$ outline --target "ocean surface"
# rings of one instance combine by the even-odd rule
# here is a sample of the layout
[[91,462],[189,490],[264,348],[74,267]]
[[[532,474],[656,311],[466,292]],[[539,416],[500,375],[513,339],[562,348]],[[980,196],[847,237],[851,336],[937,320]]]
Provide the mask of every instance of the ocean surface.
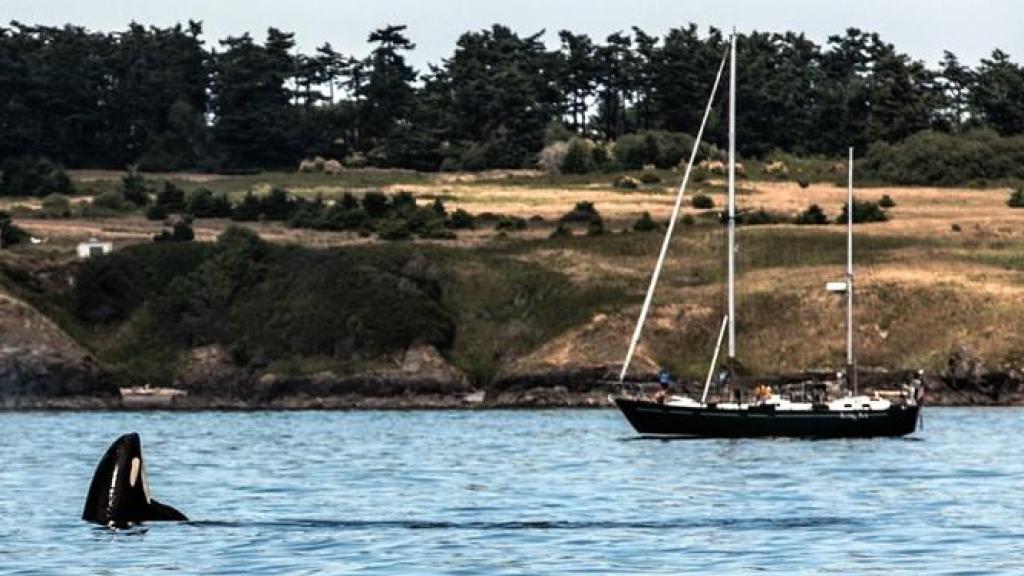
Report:
[[[922,430],[909,439],[829,441],[759,440],[640,440],[614,410],[213,413],[3,413],[0,420],[0,574],[535,574],[542,573],[857,574],[1024,574],[1024,409],[928,409]],[[140,432],[153,496],[182,510],[193,520],[114,532],[78,520],[94,466],[111,441],[128,430]]]

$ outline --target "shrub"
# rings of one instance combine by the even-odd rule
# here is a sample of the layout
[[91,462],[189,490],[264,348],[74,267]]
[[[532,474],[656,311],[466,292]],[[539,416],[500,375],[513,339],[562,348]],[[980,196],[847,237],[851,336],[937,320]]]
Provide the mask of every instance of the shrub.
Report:
[[72,295],[72,301],[75,313],[78,318],[91,323],[107,323],[125,319],[144,302],[147,283],[145,262],[136,257],[134,252],[116,252],[112,254],[87,260],[75,279]]
[[570,227],[564,223],[560,222],[552,231],[549,237],[552,238],[559,238],[572,237],[573,233]]
[[138,171],[137,165],[130,165],[127,169],[126,174],[122,177],[120,190],[121,194],[125,200],[137,206],[143,206],[149,203],[149,187],[147,182],[143,175]]
[[992,130],[976,130],[954,134],[925,130],[894,144],[879,142],[870,146],[864,161],[860,164],[862,172],[868,178],[896,184],[923,185],[960,185],[982,180],[1024,178],[1024,135],[1002,137]]
[[189,242],[193,240],[195,236],[191,225],[185,221],[177,221],[172,227],[171,231],[164,230],[152,238],[156,242]]
[[618,176],[614,181],[612,185],[616,188],[623,189],[628,189],[630,190],[639,188],[641,182],[635,178],[628,176]]
[[662,181],[661,177],[657,174],[653,172],[645,172],[640,175],[639,180],[644,184],[656,184]]
[[410,192],[404,191],[400,191],[391,198],[391,208],[397,212],[405,214],[412,212],[416,209],[416,204],[415,197]]
[[367,191],[362,198],[362,206],[366,213],[372,218],[380,218],[386,215],[389,209],[389,202],[387,196],[381,192],[373,191]]
[[[879,206],[876,202],[854,200],[853,209],[853,223],[883,222],[889,219],[884,209]],[[848,206],[845,202],[840,216],[836,221],[837,224],[845,224],[848,219]]]
[[127,208],[127,204],[123,196],[120,192],[112,191],[107,191],[93,198],[92,206],[103,209],[115,211],[120,211]]
[[545,146],[538,155],[538,159],[537,163],[539,168],[550,174],[558,174],[561,170],[562,164],[569,150],[569,142],[565,141],[557,141]]
[[229,218],[232,214],[232,206],[226,195],[222,193],[215,195],[209,189],[203,188],[198,188],[189,195],[185,210],[191,216],[197,218]]
[[560,219],[563,222],[580,222],[587,223],[600,218],[599,214],[593,203],[588,201],[582,201],[577,203],[572,210],[563,215]]
[[156,204],[161,206],[168,212],[182,212],[185,208],[185,192],[169,181],[165,181],[163,187],[156,197]]
[[513,216],[501,216],[495,225],[495,230],[508,232],[511,231],[519,231],[527,229],[528,225],[525,219]]
[[652,218],[649,212],[645,211],[641,215],[634,223],[632,227],[634,231],[641,232],[646,232],[656,230],[657,225]]
[[786,218],[782,215],[764,210],[763,208],[741,214],[738,218],[738,223],[747,226],[776,224],[785,222]]
[[6,159],[0,167],[0,195],[25,196],[45,197],[51,194],[60,194],[69,195],[75,192],[74,185],[64,170],[47,159],[40,157],[22,156]]
[[692,214],[684,214],[680,221],[684,226],[692,226],[696,224],[696,220]]
[[809,187],[810,183],[806,178],[801,178],[798,180],[798,184],[801,189],[805,189]]
[[410,239],[412,234],[407,221],[401,218],[387,218],[379,221],[376,226],[376,232],[381,239],[394,241],[401,240],[405,240]]
[[45,197],[42,202],[42,209],[47,216],[52,217],[64,218],[71,216],[71,208],[69,200],[64,194],[54,193]]
[[261,211],[261,201],[249,190],[240,203],[233,207],[230,218],[235,221],[255,221],[259,219]]
[[962,231],[962,230],[961,226],[957,223],[953,223],[955,224],[952,224],[951,229],[952,231],[958,233]]
[[1007,205],[1012,208],[1024,208],[1024,187],[1020,187],[1012,191],[1008,200],[1007,201]]
[[677,166],[690,155],[695,141],[689,134],[656,130],[624,135],[615,143],[614,154],[617,161],[623,168],[632,170],[639,169],[646,165],[653,165],[664,170]]
[[597,170],[597,166],[591,153],[592,144],[580,138],[574,138],[569,143],[568,149],[560,165],[560,171],[565,174],[586,174],[591,173]]
[[428,221],[420,228],[419,233],[420,237],[427,239],[441,239],[448,240],[456,238],[456,234],[446,227],[443,219],[435,218]]
[[158,204],[154,204],[146,209],[145,216],[148,220],[157,221],[162,221],[168,217],[169,213],[165,206]]
[[5,248],[21,243],[28,238],[28,234],[22,229],[14,224],[10,215],[6,212],[0,210],[0,247]]
[[807,209],[799,214],[795,219],[795,223],[799,225],[817,225],[828,224],[829,218],[819,205],[815,204],[811,204]]
[[892,208],[896,206],[896,204],[892,198],[888,194],[884,194],[881,198],[878,203],[880,207],[887,209]]
[[287,191],[282,188],[274,187],[267,195],[260,199],[260,212],[262,217],[269,221],[287,221],[294,213],[297,207],[296,201],[288,195]]
[[439,198],[435,198],[431,206],[431,209],[437,217],[443,220],[448,217],[448,212],[446,207],[442,199],[438,197]]
[[345,192],[340,200],[335,204],[340,205],[340,207],[345,210],[353,210],[359,207],[359,202],[354,195],[350,192]]
[[599,145],[595,145],[591,150],[591,157],[596,167],[600,170],[608,169],[612,163],[607,149],[603,146]]
[[590,221],[587,226],[587,236],[597,236],[602,235],[605,231],[605,227],[602,219],[598,217]]
[[461,208],[455,210],[451,217],[451,224],[453,229],[473,229],[475,226],[473,215]]
[[692,206],[697,209],[710,209],[714,208],[714,203],[713,199],[709,196],[705,194],[696,194],[691,201]]

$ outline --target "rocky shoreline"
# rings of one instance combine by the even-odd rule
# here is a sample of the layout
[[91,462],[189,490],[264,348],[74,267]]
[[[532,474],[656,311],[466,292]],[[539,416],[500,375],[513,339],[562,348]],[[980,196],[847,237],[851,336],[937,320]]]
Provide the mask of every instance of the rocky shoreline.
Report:
[[[43,395],[34,394],[0,395],[0,411],[150,411],[154,410],[205,411],[376,410],[463,410],[572,408],[581,409],[611,408],[608,396],[615,386],[607,381],[579,378],[580,374],[550,373],[519,377],[515,382],[504,382],[507,388],[493,387],[489,390],[423,391],[423,382],[390,381],[383,389],[395,393],[382,394],[365,390],[340,392],[342,388],[352,388],[351,383],[342,378],[333,382],[338,387],[324,386],[318,394],[316,385],[305,391],[297,384],[309,382],[304,378],[294,380],[286,378],[273,387],[280,393],[245,395],[202,392],[185,395],[163,406],[127,406],[118,393]],[[990,374],[980,383],[928,379],[927,406],[959,406],[992,407],[1024,406],[1024,381],[1010,379],[1004,374]],[[699,395],[699,383],[691,382],[673,387],[676,391]]]

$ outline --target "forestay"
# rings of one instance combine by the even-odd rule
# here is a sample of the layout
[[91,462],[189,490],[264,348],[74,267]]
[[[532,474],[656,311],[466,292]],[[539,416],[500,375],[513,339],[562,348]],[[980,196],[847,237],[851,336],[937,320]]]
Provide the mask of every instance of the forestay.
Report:
[[684,195],[702,138],[715,98],[728,56],[727,51],[721,61],[705,111],[690,156],[675,202],[672,213],[650,283],[620,374],[619,381],[623,381],[631,363],[637,345],[641,336],[646,319],[667,253],[683,202]]

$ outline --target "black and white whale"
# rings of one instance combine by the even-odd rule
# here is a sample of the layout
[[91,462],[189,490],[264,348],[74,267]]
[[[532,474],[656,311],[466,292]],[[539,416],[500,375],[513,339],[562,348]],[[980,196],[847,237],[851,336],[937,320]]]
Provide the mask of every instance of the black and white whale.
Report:
[[172,507],[160,503],[152,498],[145,470],[140,438],[136,432],[120,436],[108,449],[98,464],[89,489],[82,516],[83,520],[114,528],[123,528],[149,521],[187,521],[186,516]]

